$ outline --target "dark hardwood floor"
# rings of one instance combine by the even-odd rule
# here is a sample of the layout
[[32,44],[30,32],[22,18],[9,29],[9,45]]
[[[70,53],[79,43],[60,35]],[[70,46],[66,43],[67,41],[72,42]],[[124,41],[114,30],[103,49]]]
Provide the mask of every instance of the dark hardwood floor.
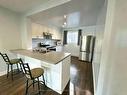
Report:
[[[66,87],[62,95],[93,95],[93,86],[92,69],[92,64],[90,63],[79,61],[78,58],[74,57],[72,57],[71,60],[71,70],[70,68],[71,77],[70,81]],[[14,77],[14,81],[12,81],[10,77],[7,80],[6,75],[2,76],[0,76],[0,95],[24,95],[25,91],[25,78],[23,74],[21,72],[20,74],[16,74]],[[48,88],[45,88],[42,93],[44,93],[41,95],[61,95],[57,93]],[[35,85],[35,88],[31,87],[29,90],[30,94],[28,95],[38,95],[34,93],[37,91],[37,87]],[[42,89],[44,89],[43,86]]]

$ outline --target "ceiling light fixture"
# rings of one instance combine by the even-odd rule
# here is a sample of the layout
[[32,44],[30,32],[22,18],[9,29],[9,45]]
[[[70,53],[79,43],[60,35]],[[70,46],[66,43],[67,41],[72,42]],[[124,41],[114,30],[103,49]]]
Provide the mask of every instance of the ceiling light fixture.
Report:
[[67,25],[66,21],[65,23],[64,21],[64,25]]
[[63,23],[62,27],[65,27],[67,24],[67,15],[64,15],[64,20],[63,18],[64,23]]
[[68,18],[67,17],[67,15],[64,15],[64,19]]
[[62,25],[63,29],[65,26],[66,25]]

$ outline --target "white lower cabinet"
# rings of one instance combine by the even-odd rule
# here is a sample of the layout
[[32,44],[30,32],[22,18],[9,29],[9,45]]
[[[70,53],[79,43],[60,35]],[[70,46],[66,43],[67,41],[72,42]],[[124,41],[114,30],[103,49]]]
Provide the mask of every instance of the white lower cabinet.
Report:
[[[62,60],[58,63],[56,64],[52,64],[41,61],[30,57],[22,56],[19,55],[19,57],[23,59],[26,63],[29,63],[30,68],[33,68],[40,67],[44,69],[44,74],[45,80],[47,87],[48,87],[57,92],[60,94],[62,94],[63,91],[70,79],[70,56],[67,57]],[[41,77],[40,79],[42,79]]]

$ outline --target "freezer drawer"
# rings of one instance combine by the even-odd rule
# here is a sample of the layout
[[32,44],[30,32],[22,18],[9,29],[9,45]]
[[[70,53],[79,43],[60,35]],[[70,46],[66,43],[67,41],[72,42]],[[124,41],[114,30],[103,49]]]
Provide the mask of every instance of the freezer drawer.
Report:
[[84,52],[80,52],[79,56],[79,60],[81,60],[91,62],[91,53]]

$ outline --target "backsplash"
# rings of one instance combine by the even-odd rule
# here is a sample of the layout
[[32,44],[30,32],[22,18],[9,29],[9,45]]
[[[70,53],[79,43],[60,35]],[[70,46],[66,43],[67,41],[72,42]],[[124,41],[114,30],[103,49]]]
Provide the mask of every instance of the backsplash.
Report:
[[36,38],[32,38],[32,48],[33,48],[37,47],[39,43],[46,44],[44,45],[56,46],[59,41],[60,43],[60,40],[54,39],[46,39]]

